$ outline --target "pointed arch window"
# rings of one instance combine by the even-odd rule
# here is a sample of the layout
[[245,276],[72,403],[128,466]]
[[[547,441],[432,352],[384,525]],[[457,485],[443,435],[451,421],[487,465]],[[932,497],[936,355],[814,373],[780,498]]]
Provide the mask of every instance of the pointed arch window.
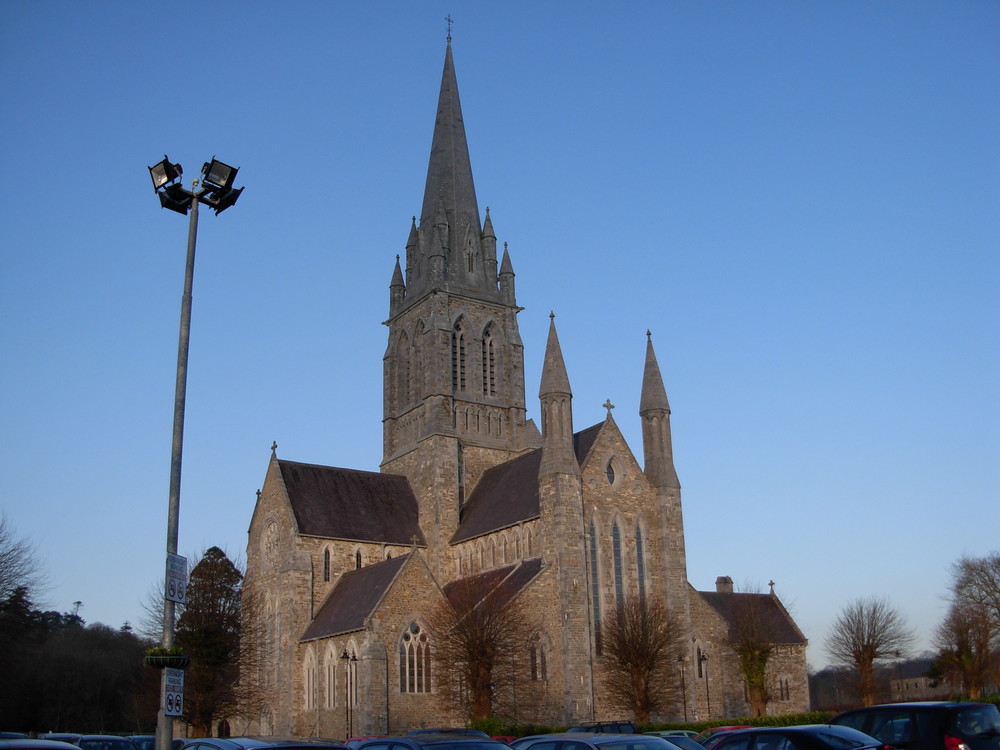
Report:
[[331,565],[330,550],[326,548],[323,553],[323,582],[330,582],[331,570]]
[[646,574],[644,542],[641,525],[637,523],[635,533],[636,558],[637,566],[638,590],[640,602],[644,603],[646,599]]
[[400,692],[409,693],[426,693],[431,692],[431,646],[429,637],[423,627],[418,622],[412,622],[401,638],[399,649],[399,676]]
[[324,707],[331,708],[335,707],[336,689],[336,667],[337,657],[331,645],[327,650],[324,660]]
[[530,678],[532,681],[543,680],[547,680],[547,658],[545,644],[540,635],[535,634],[529,645]]
[[456,324],[452,334],[452,384],[454,390],[466,391],[466,347],[464,326],[460,320]]
[[492,327],[489,327],[484,334],[482,342],[482,387],[484,395],[492,397],[496,395],[496,374],[497,360],[495,344]]
[[362,558],[361,551],[357,550],[355,554],[355,565],[356,569],[361,569],[362,565]]
[[595,523],[591,519],[589,530],[589,541],[590,545],[589,552],[591,597],[594,622],[595,654],[602,655],[602,636],[601,623],[602,619],[599,577],[599,563],[596,528]]
[[315,653],[311,647],[306,653],[304,665],[304,707],[308,710],[316,708],[316,678],[317,666]]
[[620,527],[617,521],[615,521],[612,530],[612,545],[616,604],[620,606],[624,601],[623,561],[622,556],[622,543]]

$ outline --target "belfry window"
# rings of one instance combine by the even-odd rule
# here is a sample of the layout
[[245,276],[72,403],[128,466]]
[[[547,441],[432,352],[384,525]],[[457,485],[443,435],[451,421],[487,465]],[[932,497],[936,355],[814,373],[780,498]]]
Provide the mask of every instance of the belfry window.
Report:
[[465,370],[466,362],[466,354],[464,330],[461,322],[458,322],[452,334],[452,383],[453,389],[462,391],[466,390],[466,374]]
[[429,638],[419,623],[413,622],[402,636],[399,651],[399,672],[400,692],[419,693],[426,693],[431,691],[431,655]]
[[484,396],[496,396],[496,355],[492,331],[488,329],[484,335],[482,342],[482,385]]

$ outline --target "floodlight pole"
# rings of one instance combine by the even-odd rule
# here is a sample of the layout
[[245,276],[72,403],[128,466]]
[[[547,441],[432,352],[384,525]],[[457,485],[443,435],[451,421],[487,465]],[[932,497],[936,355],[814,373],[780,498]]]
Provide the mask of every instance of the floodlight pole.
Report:
[[[190,208],[185,277],[182,297],[176,375],[175,396],[169,484],[166,551],[168,555],[177,554],[183,438],[193,282],[198,218],[198,180],[194,180],[191,192],[196,196]],[[173,719],[165,715],[167,688],[167,669],[162,669],[161,674],[161,698],[157,721],[156,750],[171,750],[173,735]],[[175,632],[175,602],[164,597],[163,631],[162,646],[167,649],[173,648]]]

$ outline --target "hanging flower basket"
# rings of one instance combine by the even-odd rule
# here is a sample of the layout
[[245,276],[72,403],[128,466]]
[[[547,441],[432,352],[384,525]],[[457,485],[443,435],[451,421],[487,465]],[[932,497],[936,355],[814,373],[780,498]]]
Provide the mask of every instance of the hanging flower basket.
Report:
[[157,669],[169,668],[184,669],[190,664],[190,658],[182,653],[167,653],[154,651],[153,653],[147,652],[144,657],[144,661],[146,665]]

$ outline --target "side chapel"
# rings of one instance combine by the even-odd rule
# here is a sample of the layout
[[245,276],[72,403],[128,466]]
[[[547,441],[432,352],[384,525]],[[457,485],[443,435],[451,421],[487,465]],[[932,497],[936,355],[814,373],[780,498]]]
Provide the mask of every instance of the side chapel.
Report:
[[601,699],[600,631],[602,619],[628,595],[659,596],[683,624],[687,654],[677,667],[676,703],[662,719],[701,719],[747,715],[750,707],[735,657],[726,647],[734,601],[743,596],[778,615],[784,631],[769,665],[770,714],[808,710],[805,639],[775,594],[734,594],[731,579],[720,577],[713,592],[698,592],[688,583],[680,488],[672,457],[670,407],[648,331],[641,388],[642,466],[624,439],[609,408],[602,422],[575,431],[570,382],[552,315],[539,388],[540,429],[527,415],[522,343],[518,329],[513,265],[505,244],[500,257],[491,216],[479,213],[449,36],[420,218],[411,225],[402,264],[397,256],[389,287],[388,345],[384,357],[384,447],[380,473],[295,462],[272,453],[248,530],[246,590],[253,594],[261,612],[259,684],[269,699],[246,718],[249,733],[342,737],[406,732],[410,728],[460,724],[463,717],[448,715],[437,702],[434,663],[435,636],[425,616],[460,580],[478,576],[484,591],[502,585],[524,600],[540,627],[529,644],[531,677],[515,687],[519,721],[561,725],[620,716]]

